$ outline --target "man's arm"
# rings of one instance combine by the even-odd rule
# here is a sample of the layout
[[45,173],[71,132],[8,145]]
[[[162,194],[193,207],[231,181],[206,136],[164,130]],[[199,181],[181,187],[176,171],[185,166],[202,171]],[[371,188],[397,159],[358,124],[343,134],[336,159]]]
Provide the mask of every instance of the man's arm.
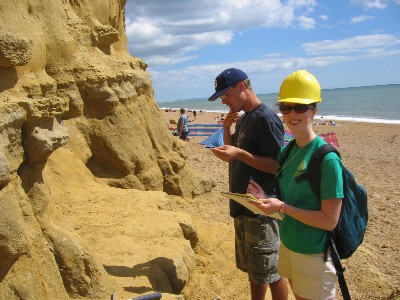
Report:
[[232,143],[232,135],[230,131],[230,127],[223,127],[223,140],[225,145],[231,145]]
[[268,173],[275,174],[277,169],[277,161],[272,158],[268,157],[263,157],[252,154],[242,149],[229,145],[225,145],[215,148],[211,149],[214,155],[223,160],[229,162],[235,159],[241,160],[241,161],[254,168]]
[[230,129],[233,123],[236,123],[240,118],[239,114],[235,112],[230,111],[227,115],[223,122],[223,127],[224,135],[223,140],[224,138],[224,144],[227,145],[232,145],[232,135],[230,131]]
[[277,170],[278,166],[278,162],[272,158],[270,157],[264,157],[255,155],[248,152],[242,149],[237,148],[237,159],[238,159],[250,166],[254,168],[268,173],[275,174]]

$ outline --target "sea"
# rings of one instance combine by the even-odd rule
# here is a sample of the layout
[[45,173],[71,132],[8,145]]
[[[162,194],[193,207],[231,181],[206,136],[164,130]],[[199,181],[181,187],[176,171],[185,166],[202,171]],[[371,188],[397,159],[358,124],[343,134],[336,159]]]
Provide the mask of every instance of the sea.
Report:
[[[391,84],[389,85],[384,85],[327,89],[322,90],[321,95],[322,101],[318,105],[318,114],[316,118],[323,116],[324,120],[377,123],[396,124],[400,124],[400,84]],[[187,110],[192,110],[208,112],[228,113],[227,106],[223,105],[220,100],[210,101],[206,98],[194,98],[190,99],[182,99],[174,101],[158,103],[159,108],[163,110],[168,109],[177,109],[184,108]],[[258,94],[257,96],[261,101],[275,110],[278,110],[277,103],[277,93],[271,93],[269,94]]]

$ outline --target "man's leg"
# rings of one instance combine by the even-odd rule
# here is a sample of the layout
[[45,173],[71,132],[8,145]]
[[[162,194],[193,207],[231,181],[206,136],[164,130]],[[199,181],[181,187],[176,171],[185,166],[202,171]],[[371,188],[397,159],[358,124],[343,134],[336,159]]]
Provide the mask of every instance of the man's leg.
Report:
[[248,218],[243,216],[235,218],[236,240],[236,255],[237,267],[243,271],[247,272],[249,276],[252,300],[264,300],[269,282],[271,286],[271,293],[274,300],[286,300],[288,291],[286,281],[281,279],[277,273],[279,242],[278,225],[275,220],[267,217]]
[[[288,298],[288,288],[286,279],[282,278],[277,281],[270,284],[271,293],[272,297],[273,300],[287,300]],[[268,284],[260,284],[250,283],[251,293],[251,299],[254,300],[265,300],[266,293],[268,288]]]
[[274,219],[263,217],[257,218],[246,218],[246,239],[249,251],[248,261],[248,271],[251,282],[252,300],[264,300],[265,298],[268,287],[270,285],[272,300],[287,300],[288,294],[288,289],[286,280],[281,278],[277,273],[279,241],[278,227]]
[[285,278],[281,277],[278,281],[271,283],[270,286],[272,298],[274,300],[287,300],[288,298],[288,286],[287,281]]
[[268,286],[268,284],[258,284],[250,282],[251,298],[253,300],[265,300],[265,297]]

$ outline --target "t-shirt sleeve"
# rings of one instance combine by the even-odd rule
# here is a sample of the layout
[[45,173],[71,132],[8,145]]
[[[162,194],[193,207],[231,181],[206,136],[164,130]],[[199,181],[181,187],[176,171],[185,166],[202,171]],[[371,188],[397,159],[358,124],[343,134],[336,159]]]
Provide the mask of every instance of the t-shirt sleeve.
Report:
[[281,148],[284,144],[284,134],[283,127],[276,123],[272,122],[270,123],[264,124],[264,128],[262,131],[262,135],[264,135],[261,139],[262,146],[261,149],[265,149],[263,150],[268,152],[262,154],[264,154],[264,156],[270,157],[276,160],[277,160],[279,151],[281,150]]
[[322,163],[321,170],[322,174],[321,179],[321,199],[344,198],[343,190],[342,164],[340,159],[336,153],[328,153],[325,157]]

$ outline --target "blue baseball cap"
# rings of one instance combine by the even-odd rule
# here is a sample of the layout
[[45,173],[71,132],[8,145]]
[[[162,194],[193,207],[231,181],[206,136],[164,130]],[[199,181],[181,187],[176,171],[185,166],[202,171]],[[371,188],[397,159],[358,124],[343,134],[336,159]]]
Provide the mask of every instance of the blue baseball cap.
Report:
[[207,100],[211,101],[215,100],[224,94],[225,94],[229,87],[234,85],[248,78],[248,76],[242,70],[234,68],[230,68],[225,70],[218,75],[215,80],[215,93]]

